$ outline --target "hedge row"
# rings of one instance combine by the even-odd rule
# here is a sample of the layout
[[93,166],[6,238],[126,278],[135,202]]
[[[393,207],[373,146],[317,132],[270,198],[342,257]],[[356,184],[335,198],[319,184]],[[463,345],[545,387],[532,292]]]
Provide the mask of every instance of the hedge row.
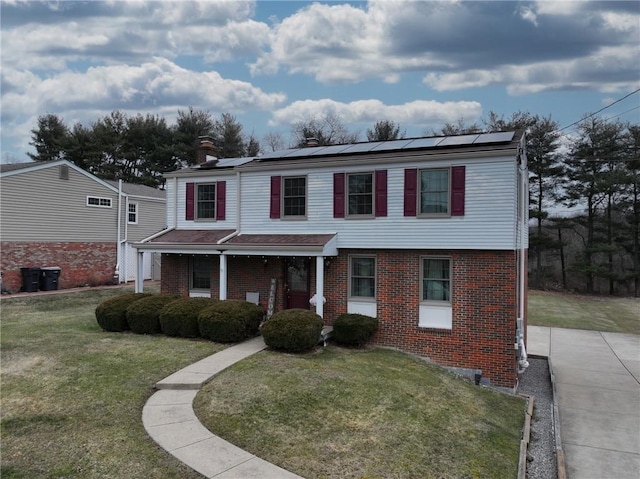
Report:
[[220,301],[208,298],[195,298],[131,293],[114,297],[100,303],[95,310],[96,319],[102,329],[112,332],[119,332],[129,330],[141,334],[151,334],[162,333],[166,335],[190,338],[202,337],[217,342],[237,342],[256,335],[264,313],[259,306],[245,301],[233,300]]
[[[302,309],[289,309],[276,313],[260,327],[264,314],[259,305],[239,300],[217,300],[209,298],[196,298],[130,293],[107,299],[98,306],[95,312],[98,323],[103,330],[118,332],[131,329],[134,333],[145,334],[162,333],[166,335],[188,338],[200,337],[217,342],[237,342],[256,335],[260,329],[265,342],[269,347],[294,352],[313,348],[318,342],[323,326],[322,318],[313,311]],[[334,321],[333,338],[340,344],[351,346],[362,346],[372,337],[379,325],[376,318],[358,314],[342,314]]]

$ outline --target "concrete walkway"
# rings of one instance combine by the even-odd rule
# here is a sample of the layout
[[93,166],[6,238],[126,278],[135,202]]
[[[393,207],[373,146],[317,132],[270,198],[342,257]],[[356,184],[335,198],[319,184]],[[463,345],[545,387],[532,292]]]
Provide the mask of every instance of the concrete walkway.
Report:
[[153,440],[179,460],[208,478],[225,479],[301,479],[300,477],[259,458],[214,435],[199,422],[193,410],[192,403],[199,389],[213,376],[231,365],[266,348],[261,336],[226,349],[184,368],[155,384],[158,391],[151,396],[143,408],[143,423],[146,430]]
[[568,479],[600,479],[604,478],[635,479],[640,478],[640,335],[528,326],[528,354],[548,356],[555,377],[560,420],[560,431]]

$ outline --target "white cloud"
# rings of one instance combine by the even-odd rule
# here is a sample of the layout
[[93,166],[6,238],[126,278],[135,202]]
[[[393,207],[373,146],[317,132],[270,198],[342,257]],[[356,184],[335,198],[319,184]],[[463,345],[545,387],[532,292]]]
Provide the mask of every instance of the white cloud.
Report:
[[489,70],[470,70],[457,73],[437,74],[427,74],[422,82],[438,91],[452,91],[470,88],[480,88],[498,84],[505,84],[510,95],[532,94],[545,91],[574,88],[598,90],[604,92],[615,92],[627,90],[637,86],[640,82],[637,76],[638,53],[626,47],[603,47],[588,57],[569,60],[541,62],[518,66],[509,65],[499,69]]
[[345,123],[361,123],[372,124],[377,121],[386,119],[395,121],[402,126],[438,127],[447,122],[453,123],[462,118],[469,122],[474,122],[480,119],[482,112],[482,106],[476,101],[442,102],[423,100],[418,100],[398,105],[386,105],[380,101],[375,99],[355,101],[347,103],[339,102],[329,99],[307,100],[294,102],[289,105],[274,112],[269,122],[269,126],[290,125],[317,116],[328,114],[338,114]]

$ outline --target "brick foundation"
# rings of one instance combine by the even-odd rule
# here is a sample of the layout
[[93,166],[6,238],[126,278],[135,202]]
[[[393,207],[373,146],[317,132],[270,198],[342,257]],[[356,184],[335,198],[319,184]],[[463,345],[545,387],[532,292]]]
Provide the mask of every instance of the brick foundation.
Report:
[[93,286],[106,284],[112,281],[117,261],[116,245],[112,242],[89,243],[61,242],[48,242],[44,243],[30,242],[19,243],[13,242],[1,242],[1,264],[3,287],[8,289],[12,292],[19,292],[22,285],[22,276],[20,268],[27,267],[51,267],[56,266],[61,268],[58,286],[61,289],[89,285]]
[[[347,310],[348,281],[348,254],[371,254],[377,257],[377,305],[379,328],[373,339],[374,344],[393,347],[429,358],[442,365],[482,371],[483,376],[497,386],[514,387],[516,383],[516,352],[514,348],[517,313],[517,272],[516,253],[511,251],[359,250],[340,250],[339,256],[331,260],[325,271],[325,297],[324,318],[326,324],[331,324],[334,318]],[[420,328],[418,324],[420,297],[420,257],[425,255],[446,255],[452,258],[452,301],[453,323],[451,330]],[[281,310],[284,304],[283,280],[284,276],[283,258],[270,257],[249,257],[228,257],[228,299],[244,299],[247,291],[259,291],[262,307],[267,308],[270,278],[277,278],[276,311]],[[162,293],[187,295],[189,287],[189,255],[162,255]],[[219,285],[218,258],[213,256],[212,269],[212,297],[217,298]],[[315,293],[315,257],[310,264],[310,294]]]

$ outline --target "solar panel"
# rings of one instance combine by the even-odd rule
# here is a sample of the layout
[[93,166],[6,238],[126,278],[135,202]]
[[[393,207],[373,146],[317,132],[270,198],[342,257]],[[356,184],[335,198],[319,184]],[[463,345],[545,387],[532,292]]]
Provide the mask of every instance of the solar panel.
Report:
[[342,152],[351,145],[342,145],[335,145],[324,147],[317,148],[313,148],[311,152],[307,156],[323,155],[327,155],[338,154]]
[[440,143],[443,139],[443,137],[433,137],[431,138],[420,138],[413,140],[408,144],[401,149],[425,148],[434,147]]
[[507,132],[502,132],[488,133],[480,134],[477,139],[473,142],[474,144],[489,143],[508,142],[512,140],[515,133],[516,132],[511,131]]
[[220,168],[225,167],[239,166],[247,163],[253,161],[254,157],[243,157],[241,158],[232,158],[220,159],[216,165],[216,167]]
[[412,139],[403,139],[399,140],[394,140],[386,141],[382,142],[379,146],[373,148],[369,151],[377,151],[375,152],[384,151],[397,150],[401,149],[413,141]]
[[377,142],[369,142],[359,143],[348,145],[347,144],[348,148],[341,152],[344,154],[349,154],[363,152],[367,152],[380,145],[385,142],[379,141]]
[[438,143],[438,147],[446,146],[469,145],[473,143],[475,139],[480,135],[477,134],[473,134],[469,135],[448,136]]

